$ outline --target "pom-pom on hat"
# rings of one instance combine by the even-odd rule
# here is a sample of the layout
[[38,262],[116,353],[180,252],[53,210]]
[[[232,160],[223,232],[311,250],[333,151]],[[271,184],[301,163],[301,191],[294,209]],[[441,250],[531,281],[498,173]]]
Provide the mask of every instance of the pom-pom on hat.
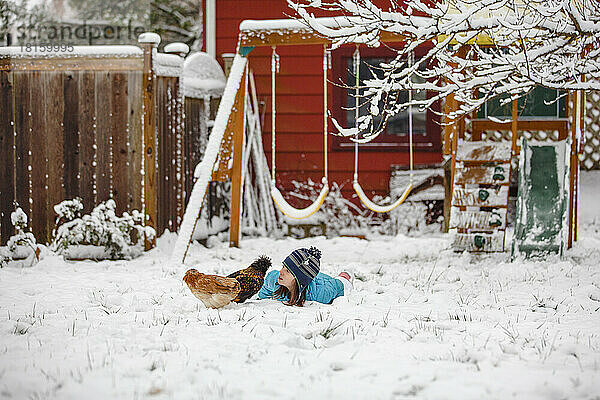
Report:
[[315,247],[311,247],[308,249],[304,248],[296,249],[283,261],[283,265],[293,274],[298,284],[300,294],[307,287],[318,273],[320,269],[320,265],[321,251]]

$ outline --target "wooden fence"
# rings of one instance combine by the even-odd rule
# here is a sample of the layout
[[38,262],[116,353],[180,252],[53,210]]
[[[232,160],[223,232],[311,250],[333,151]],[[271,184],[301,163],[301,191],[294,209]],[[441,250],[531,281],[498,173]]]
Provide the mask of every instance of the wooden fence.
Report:
[[197,130],[189,135],[184,133],[184,100],[180,82],[183,58],[177,55],[156,53],[156,44],[142,44],[143,49],[133,46],[105,46],[75,47],[73,52],[25,54],[18,52],[19,48],[0,48],[0,213],[0,244],[4,245],[13,232],[10,215],[17,205],[27,214],[31,229],[38,241],[42,243],[50,240],[56,216],[53,207],[65,199],[82,198],[86,213],[101,202],[111,198],[115,200],[118,213],[135,209],[144,210],[147,224],[156,228],[159,235],[165,229],[176,230],[183,215],[186,188],[191,188],[194,163],[187,161],[193,152],[193,144],[202,132]]

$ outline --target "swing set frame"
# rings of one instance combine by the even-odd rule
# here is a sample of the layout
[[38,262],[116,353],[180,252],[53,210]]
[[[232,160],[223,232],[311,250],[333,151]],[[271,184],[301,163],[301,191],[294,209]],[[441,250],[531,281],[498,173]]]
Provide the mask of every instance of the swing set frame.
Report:
[[[263,21],[243,21],[240,25],[240,38],[238,44],[239,55],[247,56],[255,47],[272,47],[274,55],[277,46],[288,45],[309,45],[322,44],[325,50],[331,43],[331,41],[316,34],[309,28],[295,20],[265,20]],[[275,150],[274,145],[275,139],[273,133],[273,147],[272,152],[273,164],[272,191],[273,199],[279,208],[288,216],[294,218],[305,218],[318,210],[327,194],[327,140],[325,144],[324,152],[325,156],[323,187],[317,200],[306,209],[296,210],[289,206],[275,185]],[[379,206],[370,201],[358,183],[355,168],[355,179],[353,185],[359,197],[365,206],[376,212],[387,212],[405,200],[412,188],[412,184],[408,187],[403,196],[390,206]],[[389,43],[406,41],[406,37],[402,35],[386,32],[381,32],[380,41]],[[345,19],[335,18],[326,18],[322,20],[331,22],[334,27],[346,23]],[[325,105],[327,100],[326,77],[324,77],[324,97]],[[327,117],[325,113],[324,118],[325,141],[327,135]],[[272,93],[274,109],[274,87]],[[275,130],[274,120],[271,129]],[[411,148],[411,167],[412,165],[412,146]],[[274,85],[274,77],[272,77],[272,85]],[[274,67],[272,61],[272,76]],[[295,212],[290,214],[289,209]],[[274,111],[272,117],[274,119]]]
[[[297,20],[288,19],[281,20],[243,21],[240,25],[240,32],[238,44],[238,53],[246,58],[255,47],[272,47],[274,52],[278,46],[309,45],[323,45],[325,50],[332,42],[328,39],[320,36]],[[275,176],[272,177],[273,181],[272,194],[275,202],[285,214],[294,218],[303,218],[306,214],[310,215],[317,211],[327,194],[327,147],[324,148],[325,158],[323,188],[318,198],[311,206],[302,210],[293,210],[300,214],[305,214],[300,217],[294,214],[290,215],[283,210],[290,209],[278,190],[274,185]],[[381,42],[401,42],[406,40],[405,36],[388,32],[382,32],[380,36]],[[336,18],[323,18],[334,26],[346,23],[346,19]],[[370,201],[362,202],[369,208],[375,207],[377,212],[387,212],[383,209],[390,206],[374,206]],[[237,228],[232,225],[240,219],[232,214],[232,224],[230,232],[235,232]],[[356,193],[362,198],[368,199],[359,185],[360,190]],[[400,201],[404,201],[410,191],[411,186]],[[229,243],[237,247],[236,241],[232,239]],[[327,129],[326,115],[323,129]],[[273,148],[273,165],[275,157],[275,153]],[[327,93],[325,88],[323,93]],[[273,175],[275,170],[273,167]]]

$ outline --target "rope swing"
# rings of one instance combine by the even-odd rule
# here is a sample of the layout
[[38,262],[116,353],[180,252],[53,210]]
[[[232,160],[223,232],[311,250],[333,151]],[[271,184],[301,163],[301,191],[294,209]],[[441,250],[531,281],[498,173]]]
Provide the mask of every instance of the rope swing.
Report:
[[276,52],[275,46],[272,46],[271,71],[271,80],[272,112],[271,116],[272,128],[272,168],[271,195],[275,203],[282,213],[291,218],[298,219],[302,219],[307,218],[314,214],[322,205],[328,193],[328,165],[327,142],[327,83],[328,55],[326,46],[324,46],[323,65],[323,86],[324,90],[323,105],[323,116],[324,126],[323,130],[324,142],[324,175],[322,179],[323,186],[318,197],[312,204],[305,208],[301,209],[292,207],[283,197],[280,191],[277,189],[275,180],[276,166],[275,158],[276,154],[275,147],[276,131],[275,127],[276,118],[275,95],[275,78],[276,72],[279,72],[279,56]]
[[[365,207],[375,212],[380,213],[390,212],[404,202],[413,188],[413,138],[412,115],[412,107],[410,103],[412,100],[412,90],[409,89],[409,104],[408,108],[409,130],[409,149],[410,171],[410,180],[408,185],[401,196],[394,202],[385,206],[376,204],[369,199],[358,182],[358,134],[359,106],[358,102],[359,96],[359,90],[360,54],[358,44],[353,55],[353,66],[355,78],[355,126],[356,130],[354,148],[354,172],[353,187],[358,197]],[[412,58],[408,61],[412,66]]]

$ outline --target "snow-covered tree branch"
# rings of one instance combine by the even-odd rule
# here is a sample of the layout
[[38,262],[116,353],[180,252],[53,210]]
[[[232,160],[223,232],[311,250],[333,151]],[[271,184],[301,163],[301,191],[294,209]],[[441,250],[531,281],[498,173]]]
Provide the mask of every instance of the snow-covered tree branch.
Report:
[[[370,103],[370,113],[359,119],[359,137],[364,141],[371,140],[381,132],[383,124],[374,121],[383,121],[407,107],[408,101],[389,94],[406,89],[426,90],[434,94],[426,99],[421,97],[410,102],[414,106],[427,107],[453,93],[461,107],[447,116],[455,118],[475,110],[490,99],[498,97],[507,102],[525,95],[537,86],[561,90],[600,90],[600,3],[595,0],[452,0],[443,2],[408,0],[401,4],[391,1],[387,11],[367,0],[316,0],[309,2],[287,0],[300,19],[316,32],[332,41],[334,48],[349,43],[360,43],[373,47],[380,46],[380,33],[387,32],[402,35],[406,38],[393,60],[381,66],[383,74],[373,74],[373,78],[365,82],[364,97],[361,101]],[[339,16],[337,25],[315,17],[311,11],[316,9],[326,10]],[[416,47],[427,49],[425,55],[409,66],[407,61]],[[341,134],[351,136],[356,134],[355,128],[344,129],[340,128]]]

